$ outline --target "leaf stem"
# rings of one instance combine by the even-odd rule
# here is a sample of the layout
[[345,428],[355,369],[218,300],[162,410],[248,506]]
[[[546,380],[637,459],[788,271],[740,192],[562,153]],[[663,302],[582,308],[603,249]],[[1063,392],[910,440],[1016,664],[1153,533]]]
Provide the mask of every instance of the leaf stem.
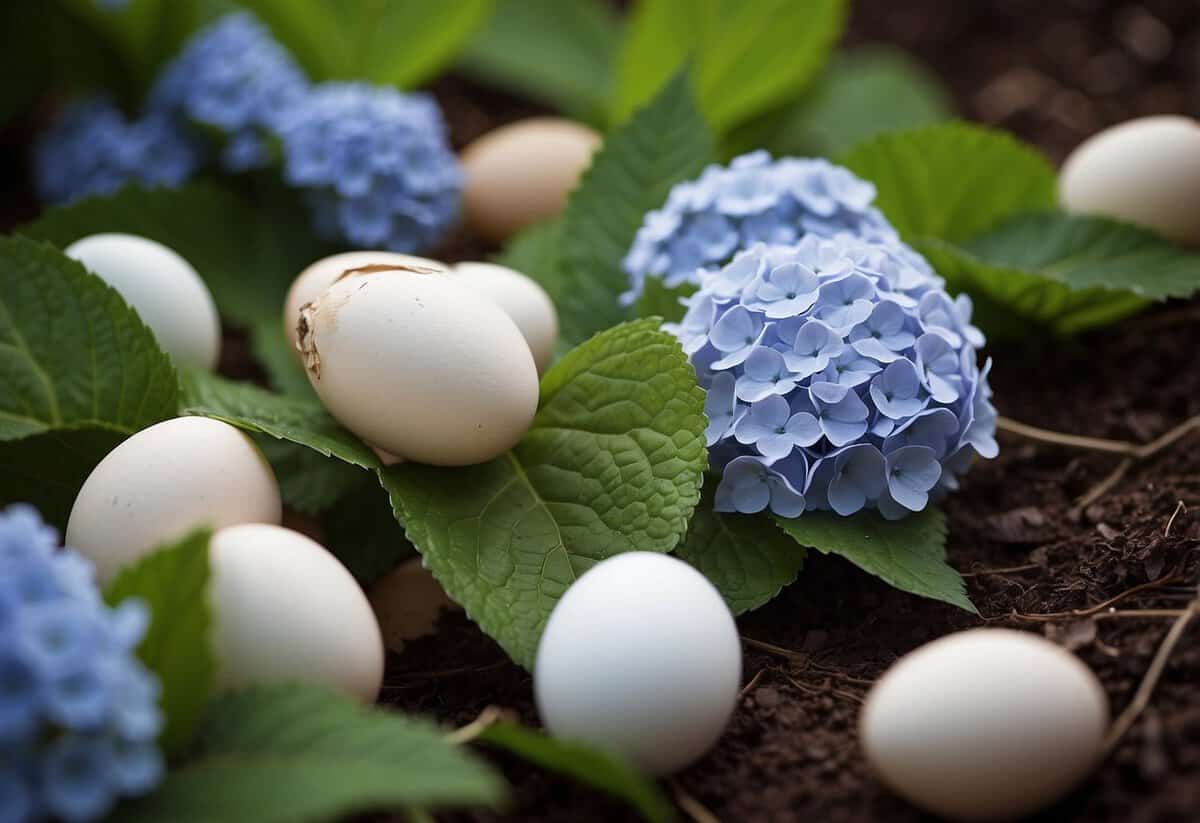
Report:
[[499,722],[509,717],[509,712],[496,706],[487,706],[474,721],[444,736],[448,743],[455,745],[462,745],[473,741]]

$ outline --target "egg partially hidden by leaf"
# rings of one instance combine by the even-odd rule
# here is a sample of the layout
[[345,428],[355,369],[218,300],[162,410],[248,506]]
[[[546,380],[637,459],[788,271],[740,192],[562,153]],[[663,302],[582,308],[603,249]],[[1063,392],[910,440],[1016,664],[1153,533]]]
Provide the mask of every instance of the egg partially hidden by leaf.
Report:
[[157,241],[131,234],[101,233],[79,239],[65,249],[63,253],[79,262],[114,288],[153,332],[161,348],[170,355],[177,365],[211,370],[217,366],[221,336],[220,322],[214,301],[207,287],[194,267],[178,253]]
[[738,634],[728,607],[712,584],[692,566],[673,557],[651,552],[628,552],[611,557],[588,570],[567,589],[551,613],[538,647],[534,680],[536,699],[541,719],[554,736],[582,741],[622,756],[649,774],[666,774],[685,767],[708,751],[720,736],[734,709],[741,678],[741,652]]
[[333,687],[369,703],[375,700],[382,682],[384,653],[379,626],[364,594],[351,574],[325,548],[304,535],[279,526],[254,524],[228,527],[215,533],[210,544],[211,585],[218,689],[234,689],[257,684],[303,683]]
[[221,421],[202,417],[181,417],[155,424],[129,437],[104,457],[88,476],[74,501],[65,535],[65,544],[78,550],[95,564],[100,582],[109,582],[122,567],[134,562],[162,544],[182,538],[193,529],[207,526],[215,529],[243,523],[279,523],[282,515],[280,491],[273,472],[260,450],[245,433]]
[[498,244],[528,226],[559,214],[601,141],[600,135],[592,129],[574,121],[552,117],[536,117],[515,122],[496,129],[475,140],[462,151],[460,159],[464,177],[463,204],[465,218],[476,233]]
[[1106,695],[1094,674],[1077,657],[1037,635],[1007,629],[978,629],[945,636],[903,657],[880,678],[869,693],[859,718],[860,740],[872,768],[887,785],[916,805],[947,818],[974,821],[1013,819],[1039,810],[1068,793],[1097,762],[1110,714]]
[[456,265],[452,272],[464,285],[493,301],[509,315],[523,335],[532,353],[539,372],[545,369],[552,358],[559,328],[555,306],[543,288],[526,275],[501,265],[481,262],[464,262]]
[[1178,243],[1200,246],[1200,122],[1184,116],[1153,116],[1128,121],[1100,132],[1087,140],[1073,151],[1063,166],[1060,177],[1060,200],[1065,210],[1076,213],[1099,215],[1128,221],[1153,230]]
[[486,462],[509,450],[529,429],[538,404],[538,379],[533,357],[518,327],[498,305],[459,283],[450,274],[399,268],[344,276],[300,312],[301,346],[309,381],[330,413],[370,445],[400,458],[436,465],[455,466]]

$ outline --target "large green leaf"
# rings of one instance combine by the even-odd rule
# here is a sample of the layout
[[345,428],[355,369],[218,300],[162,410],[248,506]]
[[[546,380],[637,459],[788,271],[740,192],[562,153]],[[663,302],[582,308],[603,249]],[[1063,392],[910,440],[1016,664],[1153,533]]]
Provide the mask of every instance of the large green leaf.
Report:
[[629,287],[621,264],[647,211],[662,206],[672,185],[697,175],[713,157],[713,143],[706,124],[695,108],[685,74],[680,74],[662,90],[659,96],[605,142],[570,199],[564,217],[561,243],[570,278],[558,294],[562,338],[575,345],[596,332],[628,318],[629,313],[619,305],[618,296]]
[[105,599],[113,606],[133,596],[146,603],[152,617],[151,625],[138,650],[141,661],[158,676],[162,688],[161,705],[167,722],[159,743],[170,756],[176,754],[189,744],[212,689],[215,675],[215,664],[211,640],[212,616],[208,590],[210,575],[208,546],[211,532],[200,529],[174,545],[160,548],[120,572],[105,590]]
[[860,176],[874,183],[879,191],[876,203],[906,240],[929,237],[956,243],[965,242],[1017,212],[1052,207],[1055,201],[1056,176],[1051,166],[1037,151],[1004,133],[965,123],[952,123],[884,134],[855,146],[840,161]]
[[[328,456],[307,446],[265,434],[258,434],[255,440],[271,465],[278,480],[282,499],[287,506],[305,514],[318,515],[326,511],[357,487],[366,476],[369,480],[370,475],[357,466],[333,456]],[[220,414],[220,409],[206,403],[194,410]]]
[[420,0],[238,0],[241,4],[250,8],[268,24],[277,38],[293,53],[315,81],[335,79],[363,80],[408,88],[436,75],[456,54],[488,16],[492,0],[458,0],[436,3]]
[[712,510],[710,495],[706,495],[705,501],[697,508],[685,540],[675,549],[675,554],[701,571],[718,589],[735,615],[758,608],[771,600],[787,585],[795,580],[805,560],[806,551],[766,517],[719,513]]
[[124,804],[108,819],[113,823],[313,823],[381,809],[412,807],[423,808],[497,803],[503,794],[502,783],[493,773],[426,723],[362,706],[348,698],[316,687],[283,686],[251,689],[214,699],[205,713],[198,738],[185,761],[172,771],[157,791],[145,799]]
[[600,560],[630,550],[669,552],[681,541],[699,494],[707,459],[704,441],[703,393],[696,385],[692,368],[675,340],[657,329],[658,318],[631,322],[602,333],[565,356],[543,377],[540,409],[529,432],[511,453],[478,467],[451,469],[405,464],[390,467],[381,473],[410,538],[447,592],[520,664],[531,667],[544,622],[560,596],[578,576]]
[[459,63],[462,67],[483,82],[499,85],[554,106],[568,114],[598,124],[602,124],[606,111],[610,66],[617,44],[619,30],[614,9],[602,0],[497,0],[487,23],[469,42]]
[[844,0],[650,0],[640,0],[631,14],[626,41],[619,56],[612,107],[614,122],[621,122],[656,93],[685,62],[692,62],[700,108],[719,132],[798,96],[823,67],[842,30],[846,9]]
[[[65,529],[73,503],[85,479],[102,459],[126,438],[127,434],[105,428],[85,427],[59,429],[0,444],[0,506],[13,502],[28,503],[38,508],[45,520],[61,530]],[[0,397],[5,393],[0,385]]]
[[946,561],[945,549],[946,531],[945,517],[941,510],[933,507],[900,521],[887,521],[874,512],[862,512],[849,518],[826,512],[808,512],[795,519],[775,518],[780,527],[800,544],[822,552],[841,556],[860,568],[901,590],[954,605],[975,614],[975,608],[967,596],[963,579]]

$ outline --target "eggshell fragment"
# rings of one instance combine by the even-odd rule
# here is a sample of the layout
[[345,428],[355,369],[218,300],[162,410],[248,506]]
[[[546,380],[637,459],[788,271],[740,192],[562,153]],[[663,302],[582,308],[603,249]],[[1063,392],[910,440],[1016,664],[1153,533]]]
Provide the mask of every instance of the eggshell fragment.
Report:
[[413,558],[402,563],[394,570],[377,581],[370,589],[369,600],[378,620],[387,648],[399,654],[408,642],[434,633],[438,619],[443,612],[458,609],[457,605],[447,595],[441,585],[422,564],[420,558]]
[[538,402],[538,378],[532,355],[516,325],[496,304],[456,282],[451,275],[398,269],[343,277],[303,311],[301,343],[310,382],[331,414],[370,445],[403,459],[448,466],[481,463],[503,454],[520,439],[531,424]]
[[121,569],[163,543],[181,538],[190,530],[204,526],[218,528],[245,523],[280,523],[282,513],[279,486],[264,456],[246,434],[224,422],[202,417],[181,417],[158,423],[133,435],[110,452],[87,477],[74,503],[65,533],[66,544],[79,550],[95,564],[100,582],[107,582]]
[[577,122],[553,117],[538,117],[523,120],[495,129],[474,141],[463,150],[460,159],[464,176],[463,205],[466,220],[478,234],[495,242],[501,242],[525,227],[559,214],[602,139],[597,132]]
[[213,370],[218,362],[221,335],[220,320],[211,294],[195,268],[175,251],[151,239],[130,234],[101,233],[79,239],[65,249],[63,253],[79,262],[114,288],[153,332],[161,348],[170,355],[177,365]]
[[690,565],[664,554],[631,551],[608,559],[590,569],[568,588],[551,614],[538,648],[534,681],[537,704],[543,722],[555,736],[580,740],[622,755],[647,773],[664,774],[681,769],[704,754],[718,740],[734,709],[741,677],[741,651],[736,627],[726,604],[711,583]]
[[333,687],[369,703],[375,700],[382,682],[384,655],[380,631],[366,598],[349,572],[322,546],[302,534],[274,525],[253,524],[229,527],[215,533],[210,543],[211,593],[214,615],[214,645],[218,662],[217,688],[234,689],[256,684],[303,683]]
[[1001,629],[977,629],[947,636],[919,648],[893,665],[871,689],[859,719],[860,739],[870,764],[885,783],[916,805],[945,817],[963,820],[1005,820],[1029,814],[1061,798],[1085,776],[1098,759],[1109,716],[1107,697],[1094,674],[1076,657],[1048,641],[1030,633]]
[[451,271],[468,287],[490,299],[502,308],[516,324],[530,348],[539,371],[543,371],[550,362],[558,335],[558,319],[555,307],[546,291],[528,276],[509,268],[495,264],[480,262],[464,262],[456,265]]
[[1153,116],[1128,121],[1094,135],[1074,150],[1065,163],[1060,176],[1060,200],[1065,210],[1077,213],[1102,215],[1139,224],[1182,244],[1200,245],[1200,122],[1183,116]]

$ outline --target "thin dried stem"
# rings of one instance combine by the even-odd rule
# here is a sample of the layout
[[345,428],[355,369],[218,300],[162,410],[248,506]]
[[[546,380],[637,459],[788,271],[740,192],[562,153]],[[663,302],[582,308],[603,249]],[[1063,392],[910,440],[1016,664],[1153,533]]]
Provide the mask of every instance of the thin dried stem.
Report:
[[1104,478],[1087,492],[1076,500],[1076,509],[1082,511],[1113,489],[1123,478],[1135,461],[1131,458],[1126,457]]
[[1164,539],[1170,537],[1171,529],[1177,516],[1182,512],[1186,513],[1187,508],[1183,501],[1179,500],[1175,509],[1167,523],[1164,530]]
[[738,698],[739,701],[747,695],[756,686],[763,676],[767,669],[763,669],[758,671],[744,687],[739,691]]
[[1039,564],[1035,563],[1028,563],[1017,566],[986,569],[972,572],[964,573],[961,576],[965,578],[1014,573],[1032,570],[1040,568]]
[[742,635],[741,639],[742,643],[750,647],[778,656],[792,660],[799,660],[808,661],[808,656],[800,652],[753,639]]
[[1113,454],[1128,455],[1134,454],[1138,448],[1137,444],[1124,441],[1088,437],[1068,434],[1039,428],[1001,416],[997,418],[997,429],[1040,442],[1067,447]]
[[472,742],[494,725],[510,716],[508,711],[495,706],[487,706],[474,721],[444,736],[447,743],[455,745],[460,745]]
[[1096,620],[1119,619],[1132,619],[1175,618],[1182,616],[1186,611],[1185,609],[1149,609],[1135,610],[1125,610],[1105,612],[1094,615],[1092,619]]
[[671,781],[670,785],[676,801],[681,810],[695,823],[721,823],[719,819],[676,781]]
[[1087,608],[1050,613],[1027,613],[1013,612],[998,619],[1011,618],[1038,621],[1050,621],[1068,618],[1076,618],[1093,616],[1122,600],[1135,594],[1148,590],[1161,587],[1180,579],[1178,571],[1174,571],[1156,580],[1134,586],[1100,603]]

